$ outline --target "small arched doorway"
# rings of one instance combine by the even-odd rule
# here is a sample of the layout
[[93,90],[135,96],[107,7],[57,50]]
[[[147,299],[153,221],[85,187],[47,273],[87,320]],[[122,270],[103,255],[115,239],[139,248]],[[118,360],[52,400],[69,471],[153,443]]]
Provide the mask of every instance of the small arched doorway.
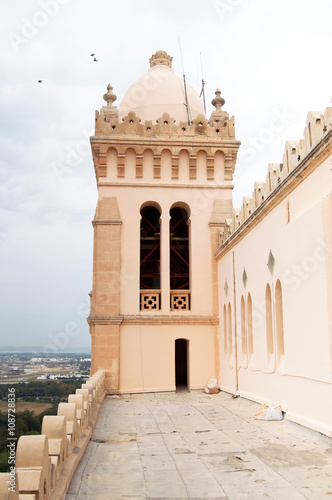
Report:
[[185,339],[176,339],[175,344],[175,379],[176,389],[183,388],[188,388],[188,353],[189,341]]

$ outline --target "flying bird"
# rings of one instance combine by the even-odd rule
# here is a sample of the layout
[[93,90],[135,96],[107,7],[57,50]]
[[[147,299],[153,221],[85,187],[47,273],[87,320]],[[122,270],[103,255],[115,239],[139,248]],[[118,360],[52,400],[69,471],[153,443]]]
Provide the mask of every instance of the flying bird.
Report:
[[99,61],[95,58],[97,57],[94,57],[94,62],[98,62]]
[[38,83],[42,83],[42,80],[38,80]]
[[93,57],[96,55],[93,53],[91,53],[90,56]]

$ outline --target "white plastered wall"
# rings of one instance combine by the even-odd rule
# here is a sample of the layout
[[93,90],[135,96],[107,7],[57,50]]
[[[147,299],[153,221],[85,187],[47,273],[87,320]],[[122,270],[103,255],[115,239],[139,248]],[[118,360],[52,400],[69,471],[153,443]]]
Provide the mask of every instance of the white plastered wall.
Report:
[[[219,296],[221,360],[220,365],[220,384],[225,389],[260,402],[273,400],[281,402],[288,418],[331,436],[332,432],[331,416],[332,412],[331,303],[331,289],[328,277],[331,270],[332,243],[331,216],[330,212],[332,201],[330,163],[329,157],[307,178],[236,244],[219,262]],[[237,369],[234,348],[232,356],[225,356],[223,346],[223,306],[230,301],[234,312],[233,279],[233,251],[235,264],[237,348]],[[247,302],[248,292],[252,296],[253,316],[254,353],[250,361],[241,350],[241,296]],[[276,351],[275,288],[277,280],[281,282],[283,302],[284,356],[279,358]],[[265,290],[268,283],[272,291],[274,344],[275,354],[269,357],[267,353],[265,299]],[[275,259],[275,266],[272,275],[267,265],[270,249]],[[242,279],[244,267],[248,278],[245,288]],[[229,286],[227,298],[224,289],[226,278]],[[236,370],[239,384],[236,388]]]

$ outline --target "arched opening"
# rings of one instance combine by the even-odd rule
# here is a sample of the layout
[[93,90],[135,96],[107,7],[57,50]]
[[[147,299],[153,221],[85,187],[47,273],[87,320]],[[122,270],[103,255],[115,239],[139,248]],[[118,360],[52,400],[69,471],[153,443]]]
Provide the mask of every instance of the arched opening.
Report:
[[188,359],[189,341],[185,339],[175,339],[175,381],[177,389],[182,388],[188,388]]
[[169,236],[170,252],[170,279],[171,301],[171,310],[190,310],[190,296],[189,291],[190,287],[189,258],[189,217],[186,209],[179,206],[171,207],[170,214],[170,232]]
[[142,207],[141,212],[140,237],[140,310],[160,310],[160,210],[154,206],[149,205]]
[[272,304],[272,300],[271,291],[269,284],[267,284],[266,289],[265,297],[266,309],[266,333],[267,349],[267,353],[269,357],[274,354],[273,330]]
[[276,317],[276,322],[277,344],[277,353],[278,361],[279,363],[281,358],[284,354],[284,340],[283,317],[282,291],[280,280],[278,280],[276,284],[275,295]]
[[253,354],[253,330],[252,309],[252,302],[251,295],[249,292],[247,300],[247,322],[248,342],[248,354],[249,360],[250,360]]

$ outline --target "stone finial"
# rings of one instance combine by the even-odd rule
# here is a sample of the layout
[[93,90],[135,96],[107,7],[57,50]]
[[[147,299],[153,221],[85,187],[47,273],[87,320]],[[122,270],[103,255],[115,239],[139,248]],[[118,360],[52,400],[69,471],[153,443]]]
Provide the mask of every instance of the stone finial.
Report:
[[221,97],[221,92],[218,87],[215,92],[215,97],[211,100],[212,105],[216,107],[216,111],[220,111],[222,107],[225,103],[225,99]]
[[150,68],[151,67],[158,65],[165,65],[171,67],[172,67],[172,60],[173,58],[164,51],[160,50],[153,54],[149,60],[150,64]]
[[220,127],[226,126],[229,119],[228,113],[221,109],[225,102],[225,99],[221,97],[221,92],[218,87],[215,92],[215,96],[211,102],[216,108],[212,113],[209,121],[209,125],[214,127],[218,133],[220,131]]
[[107,87],[107,93],[104,94],[103,99],[107,102],[107,106],[113,107],[113,103],[117,98],[117,96],[112,92],[113,88],[110,83],[109,83]]

